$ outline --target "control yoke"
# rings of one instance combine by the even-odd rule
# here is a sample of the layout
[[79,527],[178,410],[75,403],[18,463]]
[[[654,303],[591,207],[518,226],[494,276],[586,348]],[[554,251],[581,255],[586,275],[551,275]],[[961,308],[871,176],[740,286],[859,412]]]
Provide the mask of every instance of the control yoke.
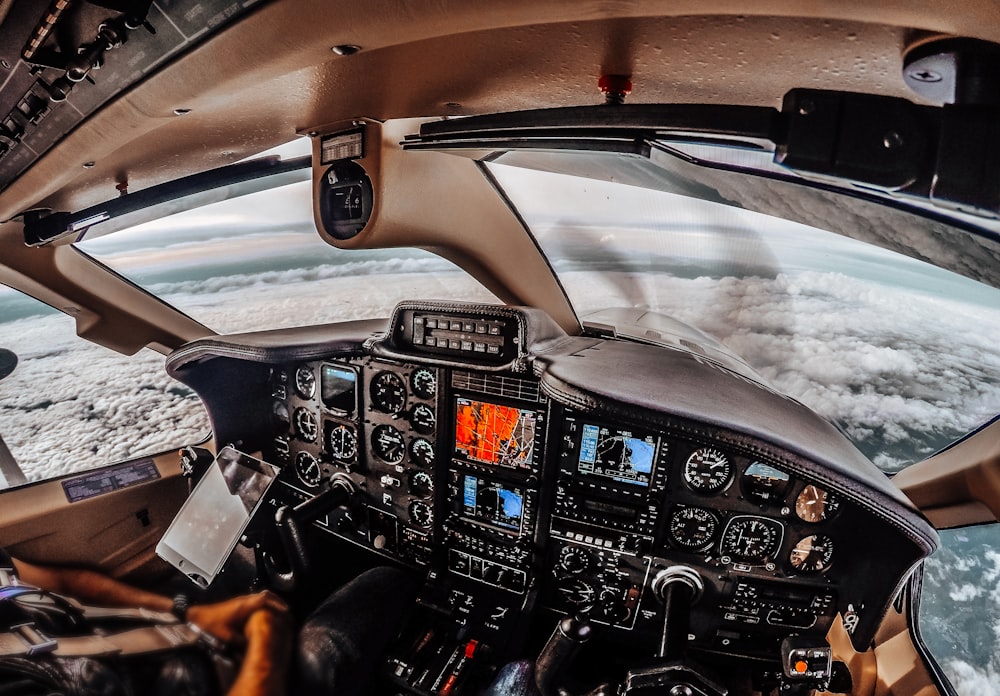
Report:
[[300,578],[309,574],[311,565],[302,530],[303,526],[336,509],[347,505],[356,491],[356,485],[346,474],[338,472],[331,477],[328,489],[294,507],[283,505],[276,510],[274,517],[274,525],[279,537],[287,565],[287,570],[279,570],[271,554],[263,554],[263,565],[270,584],[276,590],[287,592],[294,590]]

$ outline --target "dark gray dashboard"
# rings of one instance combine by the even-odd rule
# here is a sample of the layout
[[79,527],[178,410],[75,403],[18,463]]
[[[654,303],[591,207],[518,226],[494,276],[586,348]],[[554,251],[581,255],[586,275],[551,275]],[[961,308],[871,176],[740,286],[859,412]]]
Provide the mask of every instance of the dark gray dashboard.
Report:
[[[566,336],[537,309],[415,302],[401,304],[389,322],[362,322],[207,339],[186,346],[167,359],[170,373],[196,390],[206,403],[219,444],[233,443],[283,468],[279,481],[288,502],[305,501],[323,490],[332,474],[346,473],[360,490],[349,507],[326,515],[315,524],[331,537],[420,570],[493,593],[490,602],[507,601],[511,614],[556,615],[582,612],[611,631],[652,646],[660,633],[661,605],[649,590],[653,578],[666,568],[683,564],[704,580],[704,593],[691,612],[691,648],[740,657],[773,658],[782,638],[792,633],[823,636],[839,611],[858,649],[869,645],[880,618],[912,566],[936,547],[936,533],[903,496],[838,432],[799,403],[695,355],[675,350],[605,339]],[[503,633],[503,621],[486,619],[484,632]]]

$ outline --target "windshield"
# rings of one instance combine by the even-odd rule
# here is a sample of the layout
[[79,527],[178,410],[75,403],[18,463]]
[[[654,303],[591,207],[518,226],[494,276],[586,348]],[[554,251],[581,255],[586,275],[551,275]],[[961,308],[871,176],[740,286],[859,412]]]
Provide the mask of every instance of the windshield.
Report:
[[223,333],[291,327],[328,322],[387,317],[399,300],[417,298],[446,298],[497,302],[495,297],[452,263],[421,249],[338,250],[322,241],[316,231],[311,212],[311,182],[301,182],[190,210],[75,245],[77,249],[95,258],[216,332]]
[[[880,468],[890,473],[923,459],[993,417],[1000,409],[1000,290],[889,250],[809,226],[739,208],[717,188],[694,182],[671,181],[672,192],[490,163],[489,169],[524,219],[549,259],[581,320],[616,326],[618,333],[646,340],[666,340],[677,330],[667,317],[689,324],[718,341],[757,371],[769,385],[805,403],[843,430]],[[735,180],[746,197],[774,195],[773,182],[737,174],[712,173]],[[631,166],[621,179],[652,188],[664,188],[655,170]],[[566,156],[531,153],[532,166],[566,172]],[[712,355],[696,335],[688,334],[685,346]],[[773,201],[772,207],[795,209],[796,200]]]

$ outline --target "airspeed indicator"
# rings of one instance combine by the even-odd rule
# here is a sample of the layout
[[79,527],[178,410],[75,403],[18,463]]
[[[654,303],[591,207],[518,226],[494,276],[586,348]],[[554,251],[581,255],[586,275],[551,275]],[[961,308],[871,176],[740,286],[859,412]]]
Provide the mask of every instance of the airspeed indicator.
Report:
[[717,449],[710,447],[703,447],[692,453],[688,458],[683,469],[683,479],[691,489],[699,493],[706,494],[716,493],[724,489],[731,480],[733,471],[732,465],[726,455]]

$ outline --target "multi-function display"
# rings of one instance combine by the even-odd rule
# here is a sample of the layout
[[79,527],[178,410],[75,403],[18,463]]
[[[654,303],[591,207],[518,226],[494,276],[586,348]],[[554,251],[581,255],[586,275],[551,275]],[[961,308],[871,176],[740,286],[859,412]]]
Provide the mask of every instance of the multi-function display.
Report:
[[539,414],[533,410],[475,400],[463,397],[456,397],[456,410],[455,454],[460,458],[477,463],[516,469],[531,469]]
[[522,489],[494,481],[487,480],[472,474],[463,474],[462,481],[463,513],[469,519],[516,531],[520,530],[524,506],[524,494]]
[[613,429],[603,426],[583,424],[579,453],[578,473],[602,477],[639,486],[648,487],[656,455],[657,440],[651,435],[640,437],[630,431]]

